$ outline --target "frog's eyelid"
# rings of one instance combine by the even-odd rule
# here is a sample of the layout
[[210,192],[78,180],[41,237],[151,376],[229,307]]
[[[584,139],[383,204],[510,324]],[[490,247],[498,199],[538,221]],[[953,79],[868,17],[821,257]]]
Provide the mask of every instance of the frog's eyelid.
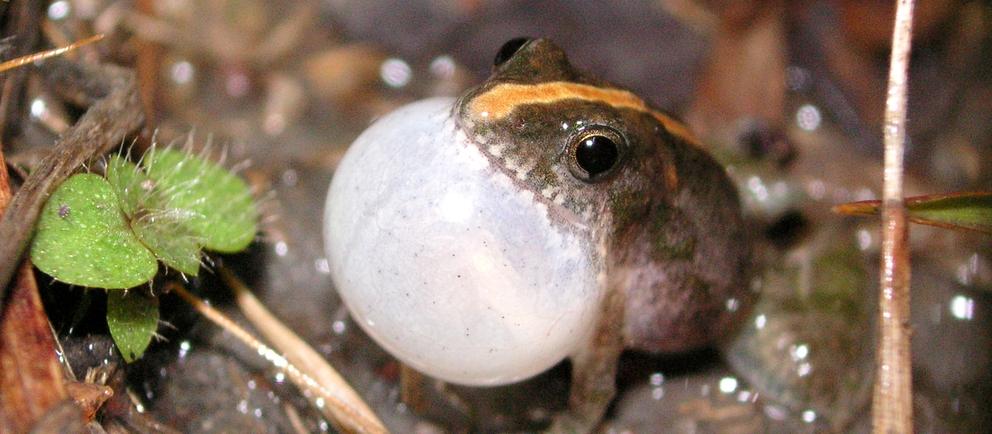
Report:
[[584,124],[574,130],[562,144],[560,151],[562,153],[567,152],[572,145],[577,142],[592,135],[598,134],[608,136],[615,136],[617,144],[621,149],[621,156],[627,149],[629,141],[627,134],[619,129],[604,123]]

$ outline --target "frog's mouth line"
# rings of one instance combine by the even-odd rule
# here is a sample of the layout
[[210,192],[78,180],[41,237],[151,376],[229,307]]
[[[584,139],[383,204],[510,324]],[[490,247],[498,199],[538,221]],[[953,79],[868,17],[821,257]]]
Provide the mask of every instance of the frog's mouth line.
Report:
[[480,136],[471,132],[474,125],[465,123],[474,121],[464,119],[461,115],[464,99],[460,98],[455,101],[449,116],[453,119],[456,132],[456,139],[463,139],[466,144],[471,146],[485,158],[494,174],[505,177],[505,181],[509,183],[520,192],[530,192],[529,197],[535,204],[543,205],[547,211],[550,222],[571,230],[583,233],[591,232],[587,217],[579,214],[553,199],[542,194],[533,192],[533,187],[525,182],[533,168],[526,169],[521,179],[520,174],[508,167],[505,157],[494,155],[484,143],[479,140]]

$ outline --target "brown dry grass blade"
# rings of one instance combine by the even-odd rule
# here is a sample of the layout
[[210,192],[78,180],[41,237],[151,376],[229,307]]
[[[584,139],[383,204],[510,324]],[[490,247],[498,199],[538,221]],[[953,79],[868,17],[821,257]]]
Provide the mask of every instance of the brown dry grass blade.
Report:
[[[302,391],[308,392],[320,412],[330,420],[337,430],[344,433],[381,434],[388,434],[388,430],[378,418],[338,374],[311,349],[312,356],[301,356],[301,352],[293,350],[283,356],[265,344],[220,312],[189,292],[180,284],[173,282],[168,287],[204,316],[245,344],[257,351],[259,355],[286,374],[287,378]],[[271,315],[247,292],[246,287],[230,273],[221,268],[221,275],[233,289],[243,309],[247,302],[249,309],[245,313],[247,317]],[[291,331],[280,323],[275,335],[267,334],[271,337],[280,339],[299,340]],[[262,320],[268,324],[262,328],[269,327],[270,320],[279,323],[272,318]],[[326,381],[328,377],[335,377],[341,381]],[[313,368],[318,364],[325,364],[316,371]],[[310,357],[320,358],[321,362],[316,362]],[[286,344],[277,340],[277,344],[281,347]],[[319,369],[330,369],[330,375],[325,371]]]
[[0,72],[19,67],[37,61],[59,56],[83,46],[96,42],[104,38],[104,34],[99,34],[86,38],[65,46],[32,54],[23,56],[0,63]]
[[234,292],[236,300],[243,313],[262,334],[289,360],[323,387],[337,391],[348,408],[346,412],[330,408],[334,416],[340,420],[349,417],[355,420],[355,426],[344,426],[345,430],[351,432],[368,432],[385,433],[386,428],[371,409],[346,381],[323,357],[280,321],[254,296],[244,283],[226,268],[219,267],[219,275]]
[[[977,232],[992,235],[992,192],[959,192],[953,193],[918,196],[907,198],[905,202],[910,221],[921,224],[949,229]],[[839,214],[855,216],[874,216],[879,215],[882,201],[870,200],[842,204],[834,207],[833,211]]]

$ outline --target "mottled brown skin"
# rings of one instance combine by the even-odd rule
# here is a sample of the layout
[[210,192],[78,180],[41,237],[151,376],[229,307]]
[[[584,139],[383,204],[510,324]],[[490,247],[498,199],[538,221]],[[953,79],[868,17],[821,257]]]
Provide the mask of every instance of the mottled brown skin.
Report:
[[[605,264],[604,295],[597,330],[583,350],[573,356],[573,380],[569,412],[556,419],[553,432],[587,432],[596,426],[613,396],[617,359],[624,348],[656,352],[679,352],[707,346],[728,333],[747,311],[753,299],[748,283],[750,247],[742,220],[737,194],[725,171],[700,146],[682,125],[619,88],[578,72],[569,63],[563,51],[547,40],[531,40],[495,69],[491,78],[464,96],[454,109],[462,127],[483,153],[521,188],[532,191],[536,200],[546,205],[553,221],[579,222],[591,230]],[[570,172],[570,144],[591,128],[606,127],[618,132],[624,140],[617,165],[602,178],[584,182]],[[541,97],[546,90],[566,97]],[[505,91],[507,84],[515,84],[513,92]]]

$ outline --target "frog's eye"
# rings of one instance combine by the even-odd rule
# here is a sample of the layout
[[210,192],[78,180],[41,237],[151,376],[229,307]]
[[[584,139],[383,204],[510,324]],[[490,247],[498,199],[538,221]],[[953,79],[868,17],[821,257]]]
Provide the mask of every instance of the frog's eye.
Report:
[[523,37],[519,37],[510,40],[503,44],[497,53],[494,59],[494,66],[499,67],[507,61],[528,42],[531,41],[531,38]]
[[624,139],[620,134],[610,128],[596,128],[591,130],[587,130],[572,140],[567,150],[570,172],[577,178],[586,182],[595,182],[605,179],[619,164],[624,144]]

